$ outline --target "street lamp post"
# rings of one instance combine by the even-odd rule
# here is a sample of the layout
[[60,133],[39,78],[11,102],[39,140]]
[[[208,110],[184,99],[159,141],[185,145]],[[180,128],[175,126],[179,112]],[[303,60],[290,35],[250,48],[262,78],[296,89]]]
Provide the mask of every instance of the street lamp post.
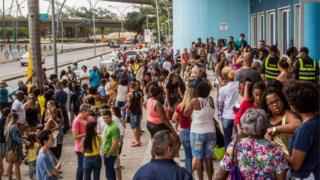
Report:
[[149,29],[149,18],[151,18],[155,16],[153,15],[147,14],[146,19],[146,28]]
[[2,23],[3,27],[2,25],[3,33],[3,46],[5,46],[5,0],[3,0],[3,8],[2,17],[2,21],[3,25]]
[[170,25],[171,27],[170,22],[170,16],[171,18],[170,14],[170,10],[167,4],[163,1],[161,2],[164,4],[165,8],[166,12],[167,10],[168,18],[168,30],[169,42],[171,39],[171,28]]
[[61,22],[61,16],[62,10],[67,0],[64,0],[59,9],[57,23],[57,27],[58,25],[57,29],[59,29],[59,21],[61,24],[61,31],[60,29],[61,37],[61,50],[59,51],[63,52],[64,38],[64,25],[62,20]]
[[[114,6],[110,5],[109,6],[110,8],[114,8],[115,9],[120,13],[121,25],[121,32],[123,35],[124,25],[124,14],[127,9],[132,6],[135,7],[134,5],[130,5],[124,8],[122,11],[118,8]],[[120,40],[120,32],[119,34],[119,42]]]
[[160,48],[161,43],[160,36],[160,24],[159,13],[159,9],[158,0],[155,0],[156,4],[156,8],[157,18],[157,24],[158,38],[158,45]]
[[90,5],[90,8],[92,12],[92,17],[93,15],[92,19],[93,23],[93,32],[94,40],[93,38],[94,42],[94,55],[95,57],[97,53],[96,48],[96,32],[95,17],[95,13],[94,11],[98,2],[100,1],[98,0],[96,0],[95,4],[93,5],[92,6],[92,2],[93,1],[89,0],[88,1]]
[[55,9],[55,5],[54,0],[51,0],[52,6],[52,39],[54,59],[54,70],[55,74],[58,74],[58,70],[57,53],[56,36],[56,22]]

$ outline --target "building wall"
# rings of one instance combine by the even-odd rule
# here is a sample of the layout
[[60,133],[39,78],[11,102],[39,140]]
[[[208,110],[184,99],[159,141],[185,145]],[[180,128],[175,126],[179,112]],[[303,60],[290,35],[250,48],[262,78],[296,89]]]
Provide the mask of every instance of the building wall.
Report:
[[[300,27],[294,25],[301,22],[299,16],[296,16],[296,11],[300,11],[299,4],[299,0],[250,0],[250,17],[255,16],[257,17],[256,24],[256,31],[252,31],[251,27],[250,33],[251,37],[255,37],[255,43],[253,43],[253,46],[257,46],[257,42],[260,40],[264,40],[270,45],[277,45],[282,52],[289,47],[293,46],[297,46],[299,47],[301,43],[300,38],[301,34],[297,35],[298,31],[296,30]],[[270,33],[271,22],[275,21],[275,27],[274,31],[275,39],[274,41],[270,40],[268,33]],[[259,21],[261,15],[264,16],[264,27],[261,27],[262,30],[263,28],[264,34],[261,38],[259,28]],[[274,13],[274,19],[275,20],[271,21],[267,19],[270,18],[270,13]],[[253,26],[253,21],[252,19],[249,20],[250,26]],[[283,20],[284,16],[286,16],[286,20]],[[284,38],[285,34],[287,36],[285,40]],[[281,30],[286,29],[283,31]],[[282,13],[285,12],[285,14]]]
[[[276,44],[282,53],[286,53],[287,48],[294,46],[298,48],[305,46],[309,48],[311,56],[317,59],[320,58],[320,32],[319,34],[320,26],[320,0],[250,0],[249,19],[249,24],[250,28],[249,35],[255,41],[251,41],[251,45],[256,46],[259,40],[265,40],[268,45]],[[270,18],[270,13],[274,13],[275,29],[274,28],[275,42],[271,41],[270,34],[271,21],[266,18]],[[259,24],[262,20],[258,19],[262,16],[264,16],[264,22]],[[260,28],[265,32],[263,36],[260,36],[261,32]],[[257,16],[257,20],[253,20],[253,16]],[[264,27],[260,26],[264,23]]]
[[[249,4],[249,0],[173,0],[173,33],[174,49],[190,48],[192,41],[196,41],[197,38],[200,37],[204,40],[208,37],[213,36],[215,39],[224,38],[226,39],[229,35],[233,35],[237,39],[240,33],[248,34],[248,24]],[[219,28],[220,23],[226,23],[228,26],[228,30],[222,32]]]
[[276,9],[280,7],[289,6],[291,4],[295,4],[299,3],[299,0],[251,0],[250,3],[250,13],[260,12],[261,11],[265,11],[273,9]]

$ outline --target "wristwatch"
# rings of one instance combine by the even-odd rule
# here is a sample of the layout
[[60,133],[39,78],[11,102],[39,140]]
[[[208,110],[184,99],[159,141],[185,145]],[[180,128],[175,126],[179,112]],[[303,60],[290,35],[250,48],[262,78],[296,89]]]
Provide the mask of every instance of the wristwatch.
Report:
[[277,129],[278,128],[274,127],[272,129],[272,135],[275,135],[277,133]]

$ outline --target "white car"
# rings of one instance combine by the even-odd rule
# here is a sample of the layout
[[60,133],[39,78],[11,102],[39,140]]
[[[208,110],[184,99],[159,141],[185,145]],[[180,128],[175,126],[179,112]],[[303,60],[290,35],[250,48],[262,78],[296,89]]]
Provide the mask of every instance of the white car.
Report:
[[115,68],[116,64],[115,60],[111,58],[105,59],[101,57],[100,58],[99,60],[100,68],[103,67],[104,67],[108,69],[113,70]]
[[141,51],[142,52],[144,56],[148,56],[150,52],[150,49],[148,48],[142,48]]
[[[26,66],[28,63],[28,52],[26,52],[26,53],[19,58],[19,59],[21,66]],[[45,59],[42,55],[42,64],[44,64],[45,63]]]
[[139,55],[141,52],[141,50],[137,49],[133,50],[129,50],[125,52],[128,60],[133,59],[135,59],[137,55]]

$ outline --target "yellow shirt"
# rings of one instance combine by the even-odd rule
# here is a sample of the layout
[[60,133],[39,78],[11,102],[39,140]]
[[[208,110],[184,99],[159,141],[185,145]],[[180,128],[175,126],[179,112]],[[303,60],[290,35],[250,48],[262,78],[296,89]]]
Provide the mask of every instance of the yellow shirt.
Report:
[[35,142],[33,148],[29,148],[27,151],[27,160],[28,162],[32,162],[36,160],[37,158],[38,151],[40,146],[37,142]]
[[44,96],[45,95],[39,95],[37,99],[40,107],[41,116],[43,116],[43,114],[45,110],[45,104],[46,100]]
[[84,156],[87,157],[96,156],[100,155],[100,147],[102,142],[101,137],[97,135],[93,142],[92,143],[92,150],[93,151],[89,152],[85,150],[84,151]]
[[141,67],[142,66],[138,63],[135,63],[134,66],[134,73],[137,75],[138,74]]

